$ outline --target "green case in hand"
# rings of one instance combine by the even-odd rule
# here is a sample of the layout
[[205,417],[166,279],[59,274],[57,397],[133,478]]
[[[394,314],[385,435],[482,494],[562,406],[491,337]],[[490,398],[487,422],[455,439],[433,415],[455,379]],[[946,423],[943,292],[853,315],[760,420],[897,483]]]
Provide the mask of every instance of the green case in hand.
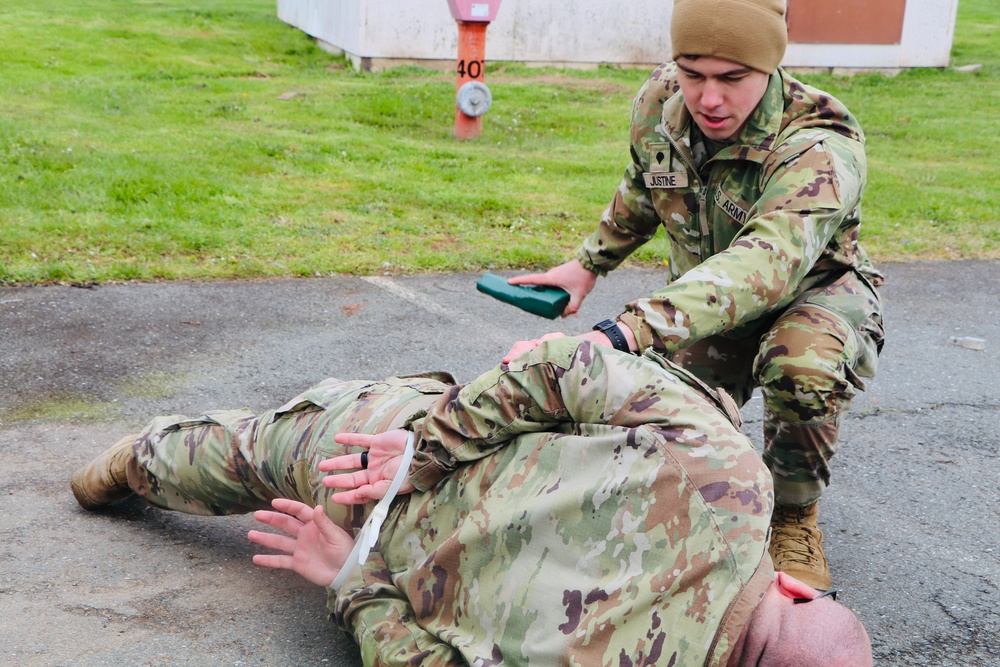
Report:
[[482,276],[477,283],[478,290],[499,300],[508,303],[528,312],[550,319],[554,319],[560,316],[568,303],[570,297],[569,293],[560,288],[545,286],[531,286],[511,285],[502,277],[487,273]]

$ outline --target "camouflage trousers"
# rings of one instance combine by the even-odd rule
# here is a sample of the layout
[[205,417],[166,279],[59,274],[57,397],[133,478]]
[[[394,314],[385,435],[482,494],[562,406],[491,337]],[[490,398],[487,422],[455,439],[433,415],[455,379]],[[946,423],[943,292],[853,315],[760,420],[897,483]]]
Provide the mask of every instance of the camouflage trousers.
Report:
[[178,415],[158,417],[147,426],[135,446],[135,455],[128,465],[129,486],[141,497],[157,507],[200,515],[225,515],[270,508],[271,500],[280,496],[313,505],[322,504],[333,521],[348,530],[361,527],[370,507],[340,505],[329,500],[333,490],[323,487],[317,465],[322,460],[352,451],[334,441],[334,434],[344,431],[380,432],[400,427],[413,413],[426,409],[455,382],[447,373],[372,381],[327,380],[294,398],[279,409],[255,415],[247,410],[212,411],[194,418]]
[[764,402],[764,459],[774,478],[775,504],[806,505],[818,500],[830,482],[830,461],[837,451],[840,426],[856,391],[866,388],[862,379],[874,377],[883,340],[881,305],[876,289],[855,272],[846,272],[830,283],[806,291],[765,328],[764,334],[742,339],[714,335],[676,353],[671,359],[711,386],[724,388],[741,407],[750,399],[754,387],[760,387]]

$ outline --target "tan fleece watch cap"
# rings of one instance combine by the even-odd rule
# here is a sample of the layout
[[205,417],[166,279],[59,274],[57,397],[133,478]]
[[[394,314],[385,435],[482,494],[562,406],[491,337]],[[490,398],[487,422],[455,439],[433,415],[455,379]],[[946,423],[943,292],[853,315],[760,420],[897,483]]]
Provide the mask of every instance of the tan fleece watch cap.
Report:
[[674,60],[683,55],[712,56],[738,63],[769,74],[776,70],[784,54],[787,42],[787,28],[784,20],[785,0],[675,0],[671,23],[671,40]]

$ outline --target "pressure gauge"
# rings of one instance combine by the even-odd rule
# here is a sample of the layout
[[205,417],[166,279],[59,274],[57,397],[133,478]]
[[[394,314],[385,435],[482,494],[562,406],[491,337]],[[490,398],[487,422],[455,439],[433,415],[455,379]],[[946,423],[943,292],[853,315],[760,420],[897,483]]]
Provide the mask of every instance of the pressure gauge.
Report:
[[479,81],[469,81],[460,87],[457,93],[457,105],[460,111],[464,114],[471,117],[478,117],[483,115],[489,110],[492,100],[492,96],[488,87],[483,83]]

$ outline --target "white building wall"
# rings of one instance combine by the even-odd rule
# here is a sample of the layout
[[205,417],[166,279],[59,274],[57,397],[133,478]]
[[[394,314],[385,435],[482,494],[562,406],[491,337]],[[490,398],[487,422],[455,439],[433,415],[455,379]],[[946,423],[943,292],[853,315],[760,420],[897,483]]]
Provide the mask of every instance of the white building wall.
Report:
[[846,44],[789,44],[783,62],[788,67],[859,68],[875,68],[948,67],[958,6],[958,0],[908,0],[903,20],[903,30],[900,44],[885,45]]
[[[604,63],[623,65],[654,65],[670,58],[669,18],[673,0],[631,0],[627,3],[602,0],[557,1],[553,0],[502,0],[496,19],[487,30],[486,51],[487,61],[511,61],[542,64],[589,66]],[[375,69],[410,62],[449,68],[457,53],[457,27],[444,0],[277,0],[278,18],[317,38],[324,47],[344,52],[360,67]],[[861,68],[943,67],[948,65],[958,0],[908,0],[900,45],[789,44],[783,64],[790,67]]]
[[[601,0],[588,0],[579,5],[551,0],[503,0],[495,21],[489,25],[486,43],[487,60],[538,63],[593,65],[599,63],[636,64],[655,64],[669,57],[669,15],[673,0],[632,0],[626,8]],[[390,2],[367,0],[277,0],[278,17],[321,41],[327,47],[346,52],[358,65],[385,66],[396,60],[403,62],[439,60],[446,68],[455,60],[457,51],[457,27],[445,0],[397,0]]]

